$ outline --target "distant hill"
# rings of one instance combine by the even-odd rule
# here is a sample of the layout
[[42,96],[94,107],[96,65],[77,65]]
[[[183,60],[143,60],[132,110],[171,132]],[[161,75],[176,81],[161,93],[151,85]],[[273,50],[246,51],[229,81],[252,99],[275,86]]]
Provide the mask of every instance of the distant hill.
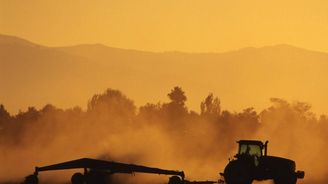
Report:
[[188,97],[188,106],[192,109],[198,111],[200,102],[211,91],[221,99],[223,107],[232,110],[239,110],[251,106],[261,109],[268,106],[270,97],[280,97],[289,100],[299,100],[311,103],[317,112],[328,112],[328,83],[324,80],[328,79],[328,53],[312,51],[288,45],[277,45],[258,48],[248,48],[222,53],[151,52],[114,48],[98,44],[89,44],[57,48],[42,46],[13,36],[0,35],[0,100],[11,112],[15,112],[19,109],[26,109],[28,105],[41,107],[48,102],[60,107],[71,107],[77,105],[85,107],[87,101],[93,94],[101,92],[109,87],[121,90],[129,97],[135,101],[137,105],[142,105],[148,102],[166,101],[166,94],[176,85],[182,86]]

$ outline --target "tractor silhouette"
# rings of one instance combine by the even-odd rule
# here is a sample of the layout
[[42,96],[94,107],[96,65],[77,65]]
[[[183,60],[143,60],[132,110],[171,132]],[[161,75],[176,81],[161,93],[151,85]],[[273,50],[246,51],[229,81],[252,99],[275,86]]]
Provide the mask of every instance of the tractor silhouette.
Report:
[[260,141],[254,140],[241,140],[236,142],[240,145],[239,146],[238,153],[235,155],[235,159],[229,161],[227,165],[224,170],[224,173],[220,173],[224,178],[225,184],[251,184],[253,180],[262,180],[273,179],[275,184],[296,184],[298,178],[304,178],[304,171],[295,171],[296,165],[294,161],[289,159],[267,155],[267,150],[268,140],[264,144]]

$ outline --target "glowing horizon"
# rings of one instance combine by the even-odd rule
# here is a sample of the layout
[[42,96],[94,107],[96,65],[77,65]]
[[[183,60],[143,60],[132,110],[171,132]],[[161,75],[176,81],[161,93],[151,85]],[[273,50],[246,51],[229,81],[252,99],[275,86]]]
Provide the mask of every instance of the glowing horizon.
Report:
[[232,1],[222,1],[212,0],[200,1],[194,0],[190,1],[148,1],[144,0],[140,1],[127,0],[123,1],[96,1],[91,2],[69,1],[44,1],[40,0],[25,2],[14,0],[9,1],[0,0],[0,33],[26,38],[43,45],[52,46],[62,46],[86,43],[98,43],[113,47],[152,51],[176,51],[199,52],[221,52],[248,47],[260,47],[268,45],[287,44],[309,49],[328,52],[328,38],[325,34],[328,30],[328,10],[327,12],[328,2],[314,1],[285,1],[263,2],[259,0],[245,1],[240,0]]

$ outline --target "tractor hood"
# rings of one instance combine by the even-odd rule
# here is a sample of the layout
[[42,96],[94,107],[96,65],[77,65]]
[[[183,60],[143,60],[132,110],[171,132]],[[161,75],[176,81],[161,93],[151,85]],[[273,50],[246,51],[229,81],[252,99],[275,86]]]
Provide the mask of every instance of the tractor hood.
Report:
[[260,158],[261,165],[273,171],[282,171],[282,170],[286,171],[286,170],[291,172],[295,172],[296,165],[294,161],[289,159],[273,156],[262,156],[264,157]]

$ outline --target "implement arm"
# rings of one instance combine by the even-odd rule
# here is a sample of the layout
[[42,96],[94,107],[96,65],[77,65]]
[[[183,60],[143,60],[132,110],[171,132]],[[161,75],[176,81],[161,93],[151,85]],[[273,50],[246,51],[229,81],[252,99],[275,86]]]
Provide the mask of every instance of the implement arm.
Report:
[[167,170],[163,169],[148,167],[139,165],[120,163],[118,162],[99,160],[87,158],[81,158],[83,159],[79,159],[61,163],[56,164],[42,167],[36,167],[35,169],[35,173],[37,176],[38,172],[45,171],[58,170],[69,169],[73,169],[84,168],[85,172],[87,169],[102,170],[108,171],[111,173],[137,173],[135,172],[142,173],[162,174],[165,175],[177,175],[181,177],[183,181],[184,179],[184,172],[182,171]]

